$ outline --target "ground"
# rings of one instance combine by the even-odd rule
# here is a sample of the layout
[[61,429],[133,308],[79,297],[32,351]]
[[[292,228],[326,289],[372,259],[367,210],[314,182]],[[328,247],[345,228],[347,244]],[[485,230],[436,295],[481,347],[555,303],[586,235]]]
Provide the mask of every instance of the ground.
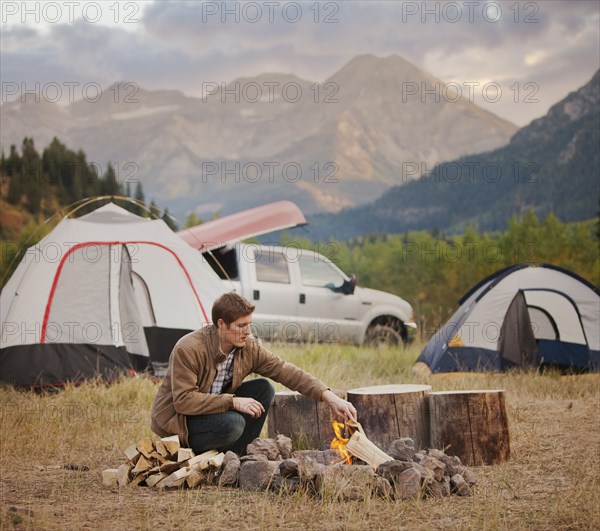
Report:
[[[473,468],[479,478],[473,496],[403,502],[393,502],[375,498],[362,502],[340,502],[316,498],[306,494],[284,495],[244,492],[236,489],[209,487],[161,492],[142,487],[107,488],[101,484],[101,470],[118,466],[122,461],[122,450],[149,432],[148,426],[149,409],[158,384],[147,378],[128,380],[109,386],[97,383],[68,388],[57,394],[26,393],[8,388],[0,389],[1,434],[0,439],[0,529],[285,529],[289,530],[438,529],[600,529],[600,495],[599,482],[600,459],[599,376],[591,375],[562,377],[556,374],[519,373],[504,375],[471,375],[461,378],[428,378],[434,390],[506,388],[511,444],[511,460],[506,464]],[[345,363],[338,364],[338,381],[324,367],[321,372],[339,387],[345,377],[353,387],[398,382],[424,382],[399,367],[396,376],[370,374],[365,369],[347,373]],[[348,354],[354,365],[393,354],[371,353],[364,361],[357,352]],[[283,355],[295,361],[302,353],[290,349]],[[57,468],[63,465],[75,465],[89,470]],[[320,353],[331,360],[341,352]],[[311,352],[304,353],[309,366]],[[319,364],[311,369],[319,373]]]

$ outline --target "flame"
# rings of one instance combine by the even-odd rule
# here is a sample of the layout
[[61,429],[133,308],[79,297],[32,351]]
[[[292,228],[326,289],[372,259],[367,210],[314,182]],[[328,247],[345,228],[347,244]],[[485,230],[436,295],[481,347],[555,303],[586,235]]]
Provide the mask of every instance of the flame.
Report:
[[330,448],[338,451],[338,452],[344,459],[347,464],[352,464],[352,457],[350,453],[346,450],[346,445],[350,438],[343,437],[343,431],[346,425],[340,422],[334,421],[332,425],[335,435],[333,439],[330,444]]

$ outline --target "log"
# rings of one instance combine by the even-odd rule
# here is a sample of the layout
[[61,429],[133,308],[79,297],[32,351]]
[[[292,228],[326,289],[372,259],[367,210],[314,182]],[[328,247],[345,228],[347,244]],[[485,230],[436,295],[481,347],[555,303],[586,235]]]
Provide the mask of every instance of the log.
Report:
[[391,443],[398,438],[408,437],[414,440],[416,451],[429,446],[429,427],[426,396],[431,387],[427,385],[395,384],[359,388],[347,391],[348,399],[356,408],[358,418],[369,440],[386,452]]
[[475,391],[454,391],[430,393],[428,397],[430,421],[431,446],[443,450],[449,455],[457,455],[465,465],[473,466],[502,463],[510,459],[510,444],[504,390],[477,390]]
[[[275,438],[279,433],[291,438],[294,448],[305,448],[325,450],[329,448],[330,443],[334,436],[332,423],[335,419],[329,405],[325,402],[318,402],[297,392],[289,391],[280,391],[276,393],[269,410],[267,426],[269,438]],[[332,392],[345,399],[346,392],[338,390]]]

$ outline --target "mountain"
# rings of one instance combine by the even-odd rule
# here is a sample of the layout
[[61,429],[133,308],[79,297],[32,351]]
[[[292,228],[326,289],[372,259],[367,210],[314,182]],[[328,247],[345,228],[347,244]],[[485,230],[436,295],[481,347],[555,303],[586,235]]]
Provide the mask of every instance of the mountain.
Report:
[[346,239],[361,235],[385,233],[401,233],[408,230],[441,229],[448,233],[462,231],[468,223],[482,231],[503,229],[510,218],[532,208],[540,218],[552,212],[565,222],[589,219],[597,215],[600,190],[600,70],[588,83],[552,107],[544,117],[535,120],[517,132],[505,147],[437,165],[430,173],[415,181],[390,189],[381,197],[370,204],[343,210],[336,214],[311,215],[304,235],[314,239]]
[[[132,83],[115,84],[103,90],[97,99],[94,89],[83,99],[64,105],[43,101],[7,102],[0,107],[2,118],[1,144],[6,153],[12,143],[19,147],[24,136],[32,136],[40,149],[56,136],[67,145],[83,149],[89,159],[105,169],[110,160],[123,180],[141,180],[149,198],[156,197],[178,216],[192,209],[203,215],[219,212],[223,214],[278,199],[292,199],[306,212],[335,211],[373,201],[392,186],[420,176],[412,168],[432,167],[436,163],[492,149],[506,144],[518,127],[462,98],[456,98],[444,87],[444,83],[397,55],[384,58],[367,55],[356,57],[320,84],[290,75],[267,73],[255,77],[236,79],[227,84],[204,83],[204,97],[189,97],[178,91],[147,91]],[[411,172],[404,171],[408,162]]]

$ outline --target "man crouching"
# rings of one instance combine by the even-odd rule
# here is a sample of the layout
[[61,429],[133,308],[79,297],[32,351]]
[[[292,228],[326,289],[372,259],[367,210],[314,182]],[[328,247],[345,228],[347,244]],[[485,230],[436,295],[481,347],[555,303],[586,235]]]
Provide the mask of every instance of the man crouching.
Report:
[[171,352],[167,373],[156,395],[152,410],[152,430],[161,437],[177,434],[184,445],[191,447],[196,454],[212,449],[223,451],[231,450],[240,455],[245,455],[247,445],[260,435],[275,389],[267,379],[261,378],[243,381],[249,374],[254,373],[270,378],[317,401],[327,401],[341,420],[356,420],[356,411],[352,404],[334,394],[323,382],[292,364],[284,361],[265,349],[257,339],[252,336],[250,329],[254,307],[248,300],[233,291],[218,297],[212,308],[212,325],[190,333],[180,339]]

